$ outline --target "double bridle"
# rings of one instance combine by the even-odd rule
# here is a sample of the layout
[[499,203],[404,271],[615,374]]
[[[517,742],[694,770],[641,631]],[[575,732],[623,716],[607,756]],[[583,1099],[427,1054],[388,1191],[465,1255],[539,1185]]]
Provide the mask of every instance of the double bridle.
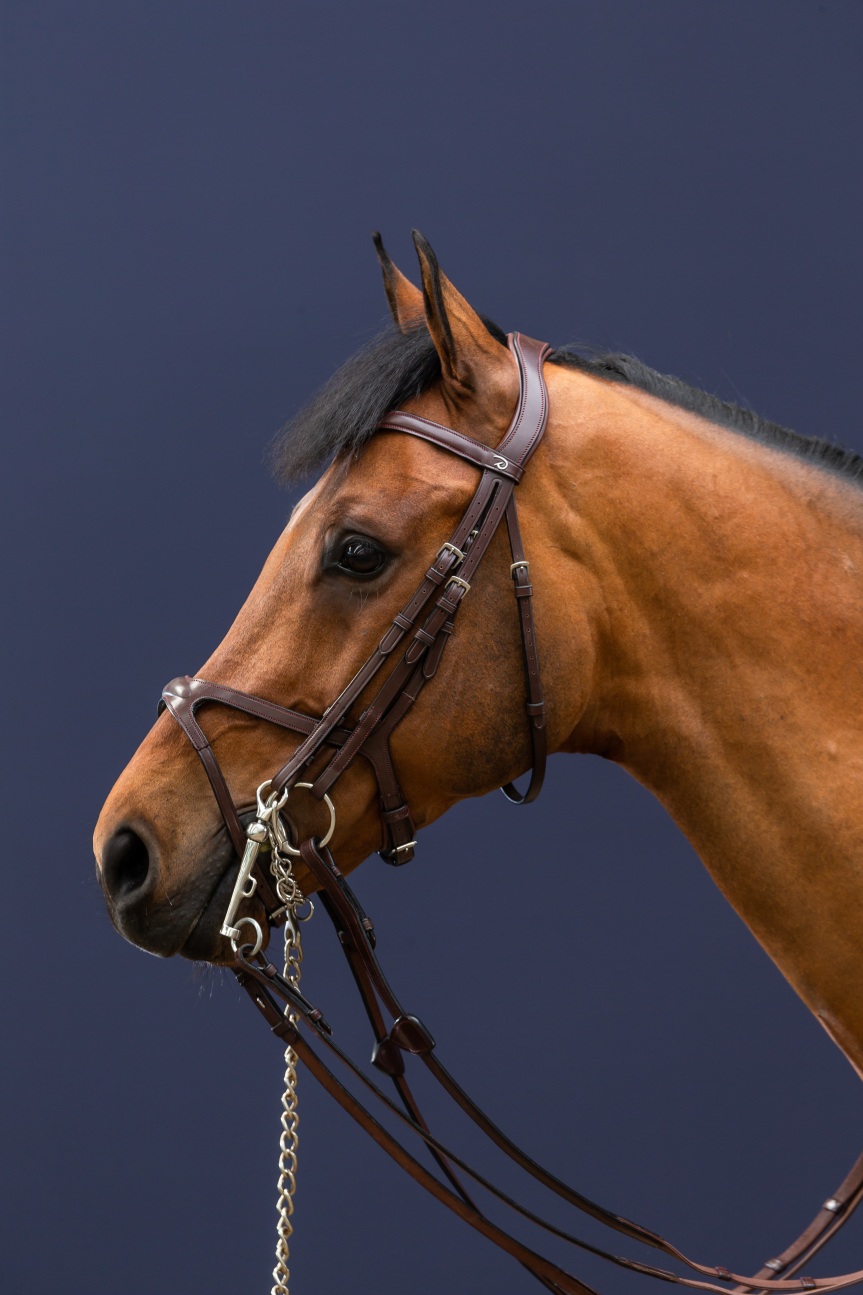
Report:
[[[370,762],[378,781],[383,829],[381,856],[395,867],[410,861],[416,844],[414,824],[395,775],[389,749],[389,737],[438,668],[460,606],[501,521],[505,518],[513,560],[510,570],[519,613],[533,759],[529,788],[522,796],[511,783],[502,790],[516,804],[530,803],[540,793],[546,765],[546,733],[531,601],[533,591],[521,541],[514,491],[546,429],[549,402],[541,365],[552,348],[516,333],[507,342],[519,370],[520,395],[513,421],[496,450],[425,418],[398,411],[385,416],[379,429],[413,434],[481,468],[480,483],[456,531],[438,552],[413,597],[395,617],[374,652],[318,720],[232,688],[183,676],[166,685],[159,708],[169,710],[200,756],[241,864],[222,931],[232,941],[237,978],[273,1030],[336,1100],[395,1161],[434,1196],[520,1262],[550,1290],[572,1295],[593,1295],[591,1288],[506,1233],[480,1211],[455,1173],[454,1166],[514,1210],[552,1234],[624,1268],[678,1284],[725,1295],[731,1282],[737,1292],[835,1290],[863,1281],[863,1271],[828,1279],[791,1278],[837,1231],[863,1198],[863,1155],[801,1236],[753,1277],[738,1276],[722,1266],[698,1264],[660,1236],[590,1201],[539,1166],[497,1128],[436,1059],[434,1038],[418,1018],[405,1011],[380,968],[373,927],[327,849],[335,818],[329,791],[358,755]],[[235,917],[241,901],[258,893],[271,926],[286,924],[292,943],[298,949],[297,908],[305,901],[290,873],[292,858],[301,858],[335,927],[365,1007],[375,1039],[371,1064],[393,1080],[404,1112],[337,1046],[322,1014],[299,990],[297,960],[281,975],[262,951],[262,933],[254,920]],[[692,1278],[606,1252],[549,1224],[505,1195],[432,1136],[405,1079],[404,1053],[418,1055],[438,1082],[482,1131],[525,1171],[576,1208],[629,1237],[661,1251],[698,1274]],[[258,791],[257,818],[244,830],[215,756],[194,714],[205,702],[218,702],[302,735],[291,758]],[[426,1144],[449,1187],[419,1163],[336,1078],[299,1031],[301,1023],[393,1114]],[[330,828],[324,837],[293,845],[279,815],[293,786],[304,786],[331,808]],[[351,730],[343,725],[347,714],[377,673],[407,639],[403,655]],[[324,747],[333,752],[313,783],[299,781]],[[255,943],[238,945],[243,923],[257,930]],[[267,849],[273,854],[269,878],[260,861]],[[384,1011],[394,1020],[387,1029]]]

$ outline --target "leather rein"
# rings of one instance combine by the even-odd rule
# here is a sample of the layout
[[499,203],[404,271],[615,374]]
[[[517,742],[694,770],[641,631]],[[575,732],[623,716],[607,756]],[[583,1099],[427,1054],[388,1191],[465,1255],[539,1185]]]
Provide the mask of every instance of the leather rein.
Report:
[[[548,1289],[570,1295],[595,1295],[590,1287],[506,1233],[481,1212],[456,1174],[457,1169],[521,1215],[555,1236],[626,1269],[699,1290],[786,1292],[837,1290],[863,1281],[863,1270],[835,1278],[791,1278],[840,1228],[863,1198],[863,1155],[799,1238],[752,1277],[738,1275],[721,1266],[698,1264],[657,1234],[596,1204],[543,1169],[496,1127],[436,1058],[434,1038],[420,1020],[403,1009],[377,960],[375,931],[326,846],[331,832],[288,850],[300,858],[317,883],[318,896],[334,925],[375,1035],[371,1063],[393,1080],[403,1111],[338,1047],[322,1014],[261,952],[261,940],[235,948],[235,974],[272,1029],[352,1118],[417,1182],[479,1232],[512,1255]],[[254,822],[245,832],[215,756],[195,716],[200,704],[217,702],[300,734],[301,743],[268,784],[275,812],[324,747],[333,754],[309,790],[332,806],[327,792],[358,755],[369,761],[377,778],[383,831],[380,857],[395,867],[412,860],[416,844],[414,823],[394,772],[389,750],[390,735],[435,674],[472,579],[501,522],[505,519],[513,558],[510,571],[519,613],[533,760],[529,787],[522,796],[512,783],[501,789],[514,804],[528,804],[540,793],[546,766],[546,732],[532,609],[532,586],[522,546],[514,492],[548,424],[548,396],[541,366],[552,348],[520,334],[509,334],[508,347],[517,364],[521,392],[512,424],[496,449],[422,417],[398,411],[385,415],[379,429],[417,436],[481,468],[479,487],[452,538],[441,547],[417,591],[391,624],[375,650],[319,720],[223,685],[185,676],[165,687],[158,710],[168,709],[200,756],[232,842],[242,862],[230,916],[241,898],[259,894],[272,927],[292,918],[258,860]],[[521,1168],[567,1202],[616,1231],[662,1252],[697,1274],[691,1277],[613,1254],[557,1228],[515,1202],[433,1137],[405,1080],[404,1053],[417,1055],[457,1105]],[[332,1073],[296,1026],[299,1022],[391,1113],[426,1145],[449,1186],[420,1164]],[[407,639],[403,655],[351,730],[343,725],[348,712],[375,675]],[[222,931],[240,937],[227,918]]]

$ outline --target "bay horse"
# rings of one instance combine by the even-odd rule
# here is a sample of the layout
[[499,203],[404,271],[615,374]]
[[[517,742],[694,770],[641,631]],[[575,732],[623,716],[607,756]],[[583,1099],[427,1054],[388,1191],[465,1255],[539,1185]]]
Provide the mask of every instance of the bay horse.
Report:
[[[548,398],[547,428],[516,493],[530,581],[544,698],[544,740],[550,753],[589,753],[617,762],[653,793],[686,835],[724,894],[860,1075],[863,1063],[863,459],[823,440],[803,437],[617,354],[593,357],[544,348],[540,368]],[[462,518],[477,489],[478,467],[427,441],[379,428],[393,409],[495,450],[509,429],[522,389],[516,350],[497,326],[473,309],[444,275],[427,241],[414,233],[423,288],[413,286],[376,241],[394,328],[344,365],[285,432],[274,453],[277,472],[288,481],[326,469],[297,507],[226,637],[198,677],[307,716],[321,716],[362,665]],[[199,758],[170,714],[160,716],[105,801],[94,838],[97,868],[111,920],[127,939],[157,955],[232,963],[231,946],[219,931],[239,870],[238,847],[212,796]],[[512,564],[503,527],[495,534],[434,677],[390,736],[392,765],[417,830],[460,801],[508,785],[532,766],[521,635],[512,595]],[[240,823],[254,819],[256,792],[301,744],[301,736],[244,711],[207,704],[203,722]],[[343,875],[382,849],[381,806],[373,768],[354,759],[332,790],[337,820],[331,848]],[[299,791],[285,811],[294,841],[321,838],[328,820],[320,800]],[[358,694],[339,723],[356,726],[381,679]],[[239,908],[269,935],[266,907],[257,893]],[[334,753],[320,748],[302,776],[314,784]],[[320,887],[304,856],[296,876],[305,895]]]

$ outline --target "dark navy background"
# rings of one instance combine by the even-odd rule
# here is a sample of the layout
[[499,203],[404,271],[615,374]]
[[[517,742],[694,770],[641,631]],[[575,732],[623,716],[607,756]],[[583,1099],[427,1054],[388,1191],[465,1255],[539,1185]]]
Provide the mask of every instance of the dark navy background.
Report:
[[[10,1295],[217,1295],[270,1290],[281,1053],[229,977],[143,956],[112,932],[95,879],[89,838],[104,796],[151,723],[162,683],[197,669],[229,626],[293,502],[269,480],[262,457],[269,436],[382,321],[386,310],[368,230],[379,227],[401,267],[415,274],[409,228],[420,226],[460,290],[503,325],[544,339],[615,346],[800,430],[863,448],[860,414],[862,8],[857,0],[675,0],[388,2],[25,0],[3,6],[4,375],[4,861],[1,1288]],[[863,1092],[858,1079],[738,920],[659,805],[615,767],[586,757],[558,758],[538,806],[518,812],[498,795],[460,807],[423,834],[418,861],[399,872],[371,859],[354,880],[379,929],[382,958],[409,1006],[431,1025],[445,1062],[524,1147],[585,1192],[667,1234],[696,1257],[751,1271],[796,1235],[863,1146]],[[292,1291],[516,1294],[537,1288],[523,1271],[415,1187],[301,1074],[301,1141]],[[307,929],[304,987],[363,1058],[369,1045],[331,932],[323,916]],[[436,1125],[512,1186],[511,1168],[431,1098]],[[548,1243],[605,1295],[635,1291],[638,1281]],[[863,1235],[856,1220],[813,1273],[863,1267]],[[552,1216],[594,1238],[598,1233],[551,1198]]]

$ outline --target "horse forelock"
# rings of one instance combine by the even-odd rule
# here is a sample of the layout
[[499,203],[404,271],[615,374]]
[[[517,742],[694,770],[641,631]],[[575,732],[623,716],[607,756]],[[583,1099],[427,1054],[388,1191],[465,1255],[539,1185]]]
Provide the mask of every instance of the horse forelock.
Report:
[[[428,390],[441,376],[440,360],[425,322],[403,333],[393,328],[386,329],[343,364],[310,401],[278,433],[272,445],[271,463],[275,476],[286,484],[307,476],[341,454],[355,454],[367,443],[386,414]],[[493,321],[481,316],[491,335],[504,344],[507,336]]]

